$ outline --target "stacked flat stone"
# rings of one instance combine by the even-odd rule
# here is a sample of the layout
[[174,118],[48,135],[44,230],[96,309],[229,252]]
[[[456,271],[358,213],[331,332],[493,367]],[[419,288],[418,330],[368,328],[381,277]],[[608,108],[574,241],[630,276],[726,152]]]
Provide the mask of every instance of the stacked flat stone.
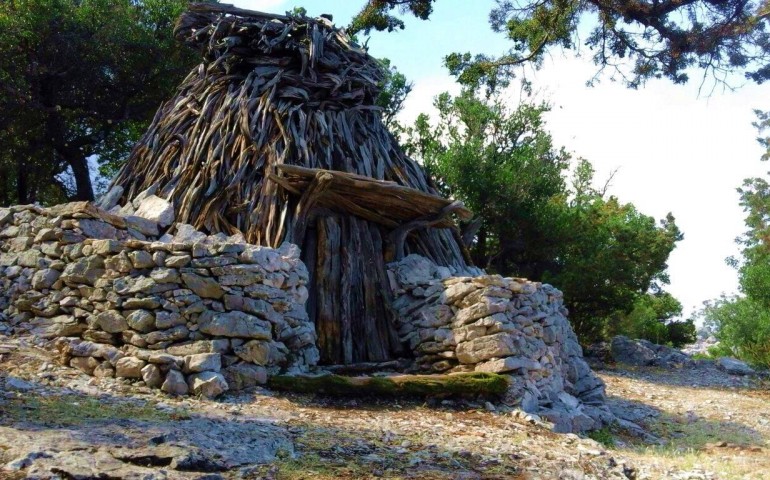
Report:
[[519,400],[524,410],[544,416],[553,421],[557,431],[579,431],[599,427],[611,420],[612,416],[604,405],[605,397],[604,385],[583,359],[582,350],[568,321],[562,293],[552,286],[517,278],[504,278],[498,275],[451,276],[449,271],[420,256],[411,255],[389,266],[389,274],[396,297],[393,307],[398,311],[400,337],[414,352],[418,369],[435,372],[472,371],[491,372],[510,375],[510,397]]
[[240,389],[264,382],[271,373],[306,370],[318,362],[315,329],[305,310],[308,274],[295,245],[285,244],[279,250],[245,244],[240,237],[206,236],[188,225],[174,225],[175,236],[165,235],[155,242],[160,227],[154,219],[116,216],[83,202],[44,209],[32,205],[0,210],[0,334],[28,332],[57,346],[63,362],[90,375],[135,379],[170,393],[215,396],[226,390]]

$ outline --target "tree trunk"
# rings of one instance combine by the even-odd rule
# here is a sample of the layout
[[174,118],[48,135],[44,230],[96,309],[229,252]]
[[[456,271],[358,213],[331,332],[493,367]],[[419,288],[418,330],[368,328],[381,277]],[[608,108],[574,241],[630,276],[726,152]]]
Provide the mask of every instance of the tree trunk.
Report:
[[26,165],[22,157],[20,155],[17,159],[17,180],[16,184],[17,196],[17,203],[21,205],[27,204],[29,203],[28,188],[28,173],[26,169]]
[[91,181],[87,158],[81,155],[77,155],[67,154],[65,159],[72,169],[76,184],[76,194],[73,200],[82,201],[90,201],[94,200],[93,186]]
[[476,265],[481,265],[488,266],[487,246],[488,232],[486,226],[482,226],[478,232],[478,242],[473,250],[475,254],[473,256],[473,260]]

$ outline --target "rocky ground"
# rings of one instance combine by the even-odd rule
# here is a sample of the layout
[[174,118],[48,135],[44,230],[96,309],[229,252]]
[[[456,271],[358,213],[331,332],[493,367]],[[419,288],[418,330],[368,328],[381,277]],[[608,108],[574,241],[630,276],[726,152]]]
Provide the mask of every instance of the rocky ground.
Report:
[[335,400],[315,396],[281,395],[257,389],[214,400],[167,397],[155,390],[110,379],[97,379],[55,364],[49,351],[0,335],[0,466],[0,478],[128,479],[311,478],[556,478],[573,479],[650,478],[697,479],[770,478],[770,385],[758,379],[725,374],[709,362],[699,361],[695,366],[679,369],[652,367],[606,367],[599,372],[607,385],[612,409],[618,416],[644,426],[646,433],[617,428],[592,433],[593,439],[553,433],[536,416],[479,401],[415,401]]

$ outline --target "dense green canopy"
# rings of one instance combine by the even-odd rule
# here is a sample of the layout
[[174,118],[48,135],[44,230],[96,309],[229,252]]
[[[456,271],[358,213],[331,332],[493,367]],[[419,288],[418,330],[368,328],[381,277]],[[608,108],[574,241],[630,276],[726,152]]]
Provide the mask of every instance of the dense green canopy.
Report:
[[[597,65],[602,69],[606,68],[634,88],[650,78],[667,78],[677,83],[687,82],[689,68],[697,67],[721,82],[732,72],[742,72],[750,80],[760,83],[770,78],[770,33],[768,29],[769,3],[765,0],[646,0],[624,1],[598,0],[568,0],[518,1],[498,0],[489,15],[491,28],[511,41],[511,49],[499,55],[462,53],[453,53],[446,57],[446,66],[465,84],[495,86],[512,76],[514,67],[526,62],[540,63],[546,53],[556,48],[576,49],[582,46],[589,48]],[[405,26],[394,11],[426,20],[430,18],[436,0],[368,0],[349,26],[352,31],[385,30],[391,31]],[[580,24],[585,21],[591,28],[589,35],[581,37],[578,33]]]
[[554,147],[543,118],[548,106],[524,104],[513,110],[497,97],[485,101],[467,92],[456,98],[443,93],[435,101],[440,116],[434,124],[423,114],[409,130],[411,153],[420,158],[447,195],[453,195],[478,214],[477,221],[466,226],[464,239],[469,245],[475,263],[491,272],[551,283],[564,291],[572,322],[578,334],[586,342],[619,332],[618,326],[625,326],[625,333],[644,330],[645,324],[666,328],[662,323],[681,312],[681,305],[661,291],[667,282],[667,260],[676,243],[683,237],[671,215],[659,222],[637,210],[635,206],[606,195],[605,188],[594,188],[594,170],[587,160],[572,161],[567,151]]
[[[172,25],[187,3],[183,0],[13,0],[0,3],[0,101],[0,204],[41,202],[54,203],[70,198],[85,200],[94,196],[88,161],[89,156],[98,155],[104,165],[123,159],[148,123],[161,101],[170,96],[177,84],[195,62],[192,52],[177,44],[172,37]],[[74,184],[67,183],[66,178],[74,178]],[[68,170],[73,177],[62,176]]]

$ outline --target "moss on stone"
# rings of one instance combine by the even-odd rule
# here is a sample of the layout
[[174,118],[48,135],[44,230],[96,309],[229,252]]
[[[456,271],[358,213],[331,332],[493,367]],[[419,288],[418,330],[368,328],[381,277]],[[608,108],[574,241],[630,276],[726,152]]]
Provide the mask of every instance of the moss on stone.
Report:
[[474,396],[478,395],[495,396],[502,395],[508,389],[508,382],[505,377],[494,373],[474,372],[439,375],[398,375],[386,377],[347,377],[339,375],[325,375],[319,376],[299,375],[295,376],[281,375],[271,377],[268,382],[268,386],[276,390],[304,393],[319,393],[334,396],[362,396],[367,395],[416,397],[439,396]]

